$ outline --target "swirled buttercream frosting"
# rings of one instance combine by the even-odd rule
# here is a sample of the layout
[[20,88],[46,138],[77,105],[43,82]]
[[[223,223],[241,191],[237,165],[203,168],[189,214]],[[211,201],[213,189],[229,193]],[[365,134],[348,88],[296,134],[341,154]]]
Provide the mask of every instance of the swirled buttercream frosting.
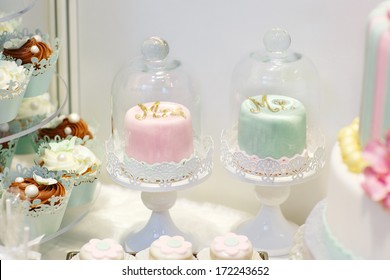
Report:
[[65,138],[70,135],[75,136],[82,139],[86,136],[89,136],[89,140],[93,138],[93,135],[89,129],[89,127],[85,120],[81,119],[77,114],[71,114],[67,116],[63,116],[52,122],[46,127],[40,129],[38,133],[40,139],[46,136],[53,140],[57,135],[61,138]]
[[[10,61],[0,60],[0,89],[8,90],[6,89],[14,90],[18,87],[20,83],[24,82],[26,78],[26,71],[24,67],[22,66],[18,66],[14,61]],[[11,83],[11,81],[15,82],[17,83]],[[1,96],[0,94],[0,98],[1,100]]]
[[31,58],[36,57],[40,61],[43,59],[48,59],[53,52],[49,45],[42,41],[41,36],[34,36],[29,39],[23,44],[19,48],[16,43],[12,42],[6,42],[4,46],[3,55],[11,57],[15,59],[20,59],[24,65],[25,64],[32,63]]
[[84,174],[90,171],[92,167],[100,165],[100,161],[91,150],[83,145],[74,144],[76,137],[73,137],[69,140],[64,140],[58,143],[54,142],[48,144],[48,147],[41,151],[40,162],[41,165],[51,171],[65,171],[74,173],[78,175]]
[[24,178],[18,177],[11,184],[8,189],[8,191],[16,195],[18,195],[21,200],[27,200],[32,203],[29,209],[38,208],[43,204],[50,205],[51,203],[51,197],[64,197],[66,193],[65,187],[59,182],[53,179],[49,180],[38,180],[34,177]]

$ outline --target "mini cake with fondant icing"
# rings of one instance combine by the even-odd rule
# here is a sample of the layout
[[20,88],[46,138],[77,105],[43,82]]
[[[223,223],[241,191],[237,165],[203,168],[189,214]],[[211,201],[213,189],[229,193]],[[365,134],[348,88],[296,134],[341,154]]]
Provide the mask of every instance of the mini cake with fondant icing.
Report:
[[152,260],[193,260],[193,252],[192,243],[186,240],[181,236],[172,236],[162,235],[157,240],[153,241],[149,248],[149,259]]
[[210,246],[210,259],[215,260],[251,260],[253,256],[253,247],[250,241],[247,236],[242,235],[238,235],[230,232],[220,236],[215,237],[212,242]]
[[306,110],[301,102],[291,97],[275,95],[260,95],[258,96],[250,97],[243,102],[240,109],[238,125],[238,144],[241,150],[245,151],[249,155],[255,155],[261,158],[265,158],[270,157],[274,159],[279,159],[283,157],[292,157],[303,152],[306,146]]
[[193,152],[193,137],[191,113],[186,107],[180,104],[171,102],[158,102],[141,104],[133,107],[127,111],[124,122],[125,124],[125,147],[126,155],[130,158],[150,164],[166,162],[179,162],[190,157]]
[[79,255],[78,254],[80,260],[125,260],[125,253],[123,247],[119,243],[114,240],[109,238],[103,239],[98,239],[94,238],[94,239],[89,240],[89,242],[83,245],[80,250]]
[[[390,89],[389,85],[390,25],[390,2],[386,1],[375,8],[369,16],[367,25],[365,62],[360,117],[344,128],[340,130],[337,143],[333,147],[330,162],[330,172],[326,199],[314,208],[305,227],[305,241],[312,256],[317,259],[390,259],[390,193]],[[315,222],[316,213],[319,213],[321,221],[318,225],[312,226],[312,218]],[[317,244],[320,237],[325,248],[318,248]]]

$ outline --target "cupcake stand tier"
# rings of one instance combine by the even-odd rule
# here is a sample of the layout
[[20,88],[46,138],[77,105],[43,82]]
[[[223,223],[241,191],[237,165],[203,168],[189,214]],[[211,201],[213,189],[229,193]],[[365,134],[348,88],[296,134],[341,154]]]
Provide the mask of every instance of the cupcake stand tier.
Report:
[[200,183],[204,180],[211,174],[212,164],[213,143],[211,137],[194,138],[194,153],[192,157],[184,162],[178,163],[166,163],[146,165],[135,160],[125,161],[123,152],[115,149],[114,141],[111,137],[106,143],[107,161],[107,173],[115,183],[134,190],[141,191],[141,198],[143,203],[152,213],[147,223],[142,229],[137,231],[132,228],[123,237],[126,250],[136,252],[144,250],[155,240],[162,235],[181,235],[187,240],[191,241],[196,248],[196,243],[193,239],[192,235],[182,232],[175,224],[171,217],[169,210],[175,203],[177,199],[177,191],[183,190],[194,186]]
[[308,133],[308,144],[304,154],[291,158],[282,158],[282,160],[276,160],[271,158],[261,159],[251,156],[249,156],[238,148],[237,139],[237,129],[233,128],[230,130],[223,130],[221,140],[221,161],[227,171],[237,179],[255,186],[256,195],[262,206],[258,213],[254,218],[239,225],[235,231],[239,234],[247,235],[252,242],[254,247],[257,250],[267,251],[270,256],[280,256],[287,255],[291,248],[298,226],[285,218],[280,207],[289,197],[291,186],[302,183],[313,178],[324,165],[325,161],[324,156],[324,136],[319,131]]
[[6,22],[21,16],[28,12],[29,11],[33,8],[36,2],[36,0],[2,0],[0,4],[0,12],[1,10],[0,18],[0,22]]
[[[55,110],[37,123],[28,127],[20,127],[20,129],[5,137],[0,137],[0,144],[9,141],[14,140],[33,133],[48,123],[60,114],[64,110],[68,100],[69,93],[65,81],[58,75],[54,75],[51,82],[50,92],[55,92],[55,94],[51,94],[51,100],[53,104],[56,104]],[[43,243],[57,237],[70,229],[81,220],[85,217],[96,200],[101,189],[101,184],[98,183],[91,202],[87,204],[76,206],[71,208],[67,208],[59,230],[52,234],[43,236],[30,241],[29,244],[33,245],[34,244]],[[19,155],[14,157],[10,171],[11,173],[33,164],[34,158],[34,154],[28,154],[24,155]]]
[[54,75],[52,82],[52,88],[58,88],[57,93],[51,95],[52,100],[50,101],[56,105],[55,110],[37,123],[33,125],[26,127],[21,127],[10,133],[11,134],[4,137],[0,137],[0,144],[6,142],[23,137],[36,131],[41,128],[52,120],[59,115],[63,111],[68,100],[68,89],[65,82],[59,75]]

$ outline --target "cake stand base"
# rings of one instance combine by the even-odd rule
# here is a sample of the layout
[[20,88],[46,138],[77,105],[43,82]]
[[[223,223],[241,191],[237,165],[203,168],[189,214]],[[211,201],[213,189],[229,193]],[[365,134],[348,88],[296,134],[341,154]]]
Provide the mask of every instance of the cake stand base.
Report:
[[256,250],[266,251],[269,256],[280,256],[287,255],[292,247],[294,236],[298,229],[298,225],[291,222],[286,219],[281,211],[280,206],[288,197],[290,193],[290,187],[268,187],[256,186],[256,193],[258,198],[263,205],[255,218],[242,224],[236,229],[236,233],[246,235],[251,241]]
[[169,210],[175,203],[177,198],[177,191],[170,191],[168,192],[142,192],[141,197],[144,204],[148,209],[152,210],[152,213],[146,225],[140,230],[136,232],[131,232],[126,235],[124,242],[126,251],[131,252],[139,252],[149,247],[152,242],[160,237],[160,236],[165,235],[173,236],[178,235],[182,236],[188,241],[194,244],[194,242],[191,235],[184,233],[176,227],[170,215]]

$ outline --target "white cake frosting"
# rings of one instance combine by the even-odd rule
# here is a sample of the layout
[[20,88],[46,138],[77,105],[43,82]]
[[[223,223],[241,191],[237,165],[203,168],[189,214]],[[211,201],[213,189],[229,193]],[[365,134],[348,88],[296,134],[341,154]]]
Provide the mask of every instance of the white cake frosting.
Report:
[[55,105],[51,103],[51,101],[50,94],[46,92],[46,93],[43,94],[35,97],[31,97],[25,98],[22,100],[16,119],[22,119],[37,116],[37,115],[46,116],[54,112],[55,110]]
[[[322,239],[326,253],[323,257],[331,259],[390,259],[390,109],[389,71],[390,43],[390,2],[386,1],[377,6],[369,15],[367,25],[365,59],[361,105],[360,121],[356,120],[349,126],[342,129],[339,134],[338,142],[334,147],[331,155],[328,191],[320,220],[319,229],[317,233],[311,228],[307,232],[305,239],[313,256],[321,256],[319,247],[309,241],[316,237]],[[318,212],[318,204],[307,219],[310,226],[312,214]]]
[[215,260],[251,260],[253,255],[253,247],[250,241],[247,236],[234,234],[236,233],[229,232],[223,235],[215,237],[210,245],[210,259]]
[[192,244],[184,239],[184,237],[180,236],[172,236],[162,235],[150,245],[149,252],[149,258],[152,260],[193,260],[193,253]]
[[16,89],[18,87],[18,83],[12,84],[11,85],[9,81],[22,82],[26,79],[26,71],[24,67],[22,66],[18,66],[14,61],[10,61],[0,60],[0,89],[8,89],[11,87],[12,89]]
[[89,242],[83,245],[80,250],[79,255],[79,260],[123,260],[125,256],[125,253],[122,246],[114,240],[109,238],[103,239],[98,239],[94,238],[94,239],[89,240]]
[[361,185],[363,178],[362,174],[351,173],[343,162],[341,156],[339,145],[337,143],[332,151],[331,160],[331,173],[326,201],[327,205],[325,212],[326,230],[324,234],[329,243],[328,246],[333,246],[333,253],[334,258],[373,259],[390,259],[390,211],[387,210],[378,203],[371,200],[366,194]]
[[72,137],[69,141],[68,139],[55,143],[57,142],[48,143],[49,147],[42,150],[41,154],[39,159],[42,164],[46,168],[51,171],[65,171],[74,172],[77,174],[84,174],[86,171],[94,166],[100,166],[101,162],[91,150],[85,146],[75,143],[77,137]]

